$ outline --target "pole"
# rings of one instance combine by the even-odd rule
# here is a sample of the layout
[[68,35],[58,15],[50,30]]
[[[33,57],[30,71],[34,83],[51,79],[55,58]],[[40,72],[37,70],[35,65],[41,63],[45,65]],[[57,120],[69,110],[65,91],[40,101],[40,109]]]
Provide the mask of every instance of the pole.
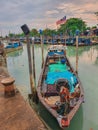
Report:
[[76,72],[78,75],[78,34],[76,37]]
[[32,51],[33,63],[33,71],[34,83],[35,87],[36,85],[36,80],[35,67],[35,60],[34,47],[34,38],[32,38]]
[[34,82],[32,71],[32,66],[31,53],[30,47],[29,36],[30,31],[27,25],[25,24],[21,26],[22,31],[23,31],[26,36],[27,46],[28,59],[29,65],[29,70],[30,82],[31,90],[32,94],[30,95],[31,94],[28,95],[30,99],[31,97],[33,101],[37,103],[38,103],[38,98],[36,89],[34,85],[35,85]]
[[65,47],[66,45],[66,31],[65,33]]
[[29,65],[29,69],[30,83],[32,95],[34,92],[34,85],[33,81],[32,68],[31,56],[30,45],[29,41],[29,37],[30,36],[26,35],[27,44],[27,48],[28,58]]
[[44,64],[44,55],[43,42],[43,38],[41,34],[40,36],[41,40],[41,44],[42,56],[42,68]]

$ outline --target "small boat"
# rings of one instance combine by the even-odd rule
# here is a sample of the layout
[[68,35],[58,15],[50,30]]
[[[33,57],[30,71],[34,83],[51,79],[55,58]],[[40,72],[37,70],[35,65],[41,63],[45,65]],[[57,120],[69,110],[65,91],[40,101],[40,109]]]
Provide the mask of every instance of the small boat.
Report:
[[39,100],[50,113],[55,117],[61,128],[64,128],[69,126],[72,119],[75,114],[78,110],[80,106],[84,100],[84,93],[82,85],[77,74],[71,66],[71,65],[66,55],[66,51],[65,46],[61,45],[53,45],[48,49],[48,53],[41,73],[38,83],[37,92]]
[[9,42],[11,43],[7,43],[9,44],[5,46],[5,50],[7,53],[12,52],[18,50],[23,49],[23,46],[21,42]]

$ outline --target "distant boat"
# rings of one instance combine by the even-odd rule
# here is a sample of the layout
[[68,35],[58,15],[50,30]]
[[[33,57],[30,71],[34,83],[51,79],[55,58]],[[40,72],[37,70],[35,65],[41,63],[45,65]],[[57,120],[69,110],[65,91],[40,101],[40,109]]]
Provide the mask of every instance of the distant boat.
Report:
[[84,93],[82,85],[77,75],[71,66],[71,65],[67,57],[66,58],[65,46],[59,45],[53,45],[48,49],[48,53],[39,79],[38,84],[37,90],[38,96],[40,101],[49,112],[55,117],[59,124],[61,128],[64,128],[69,126],[72,119],[75,114],[78,110],[80,106],[84,100]]
[[5,50],[7,53],[17,50],[23,49],[23,46],[21,42],[9,42],[11,43],[7,43],[9,44],[5,46]]
[[[90,39],[91,38],[78,38],[78,46],[88,46],[92,45],[92,43]],[[76,38],[67,38],[66,41],[66,45],[72,45],[76,46]]]

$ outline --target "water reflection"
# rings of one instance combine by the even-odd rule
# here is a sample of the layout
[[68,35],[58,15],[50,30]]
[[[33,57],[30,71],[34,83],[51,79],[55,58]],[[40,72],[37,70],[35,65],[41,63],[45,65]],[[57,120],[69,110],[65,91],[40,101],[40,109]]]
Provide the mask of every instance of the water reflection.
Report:
[[7,56],[10,57],[16,57],[22,55],[23,51],[23,49],[18,50],[13,52],[8,53]]
[[98,65],[98,57],[96,57],[95,65]]
[[[69,46],[67,48],[67,54],[69,57],[72,56],[76,56],[76,47],[72,46],[73,47]],[[78,47],[78,54],[79,56],[82,55],[83,52],[88,52],[90,50],[91,46],[86,46],[84,47]]]

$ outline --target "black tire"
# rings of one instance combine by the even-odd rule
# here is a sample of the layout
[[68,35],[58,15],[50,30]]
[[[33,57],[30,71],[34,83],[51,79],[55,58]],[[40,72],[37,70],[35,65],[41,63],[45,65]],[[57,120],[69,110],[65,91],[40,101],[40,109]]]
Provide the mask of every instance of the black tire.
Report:
[[70,88],[67,80],[65,79],[58,79],[55,83],[57,93],[58,92],[60,92],[60,88],[63,86],[69,89],[67,90],[70,90]]

